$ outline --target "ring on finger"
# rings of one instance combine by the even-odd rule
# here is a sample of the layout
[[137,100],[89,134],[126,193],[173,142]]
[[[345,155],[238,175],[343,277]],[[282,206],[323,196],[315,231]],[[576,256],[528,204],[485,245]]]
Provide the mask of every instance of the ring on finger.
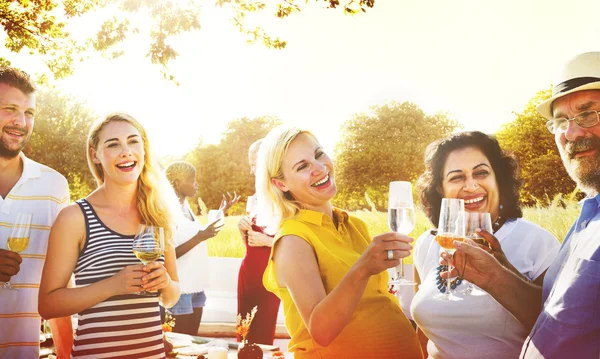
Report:
[[390,260],[394,260],[394,254],[393,250],[387,250],[387,259]]

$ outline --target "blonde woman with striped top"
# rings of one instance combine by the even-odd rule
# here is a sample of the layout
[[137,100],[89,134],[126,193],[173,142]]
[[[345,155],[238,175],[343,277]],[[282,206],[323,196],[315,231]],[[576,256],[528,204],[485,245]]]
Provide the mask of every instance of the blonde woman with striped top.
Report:
[[[50,233],[47,260],[43,270],[39,296],[39,312],[45,319],[79,313],[72,353],[72,357],[107,358],[124,357],[147,358],[165,358],[158,302],[168,308],[178,301],[180,291],[173,247],[167,244],[163,258],[144,265],[132,253],[132,241],[139,225],[143,223],[164,228],[166,242],[170,242],[173,213],[170,204],[177,202],[172,190],[152,160],[146,132],[136,120],[126,114],[113,114],[92,126],[88,139],[88,164],[100,186],[87,197],[64,209],[60,214]],[[140,296],[135,294],[143,290],[159,292],[154,296]],[[71,274],[75,276],[76,288],[66,288]]]

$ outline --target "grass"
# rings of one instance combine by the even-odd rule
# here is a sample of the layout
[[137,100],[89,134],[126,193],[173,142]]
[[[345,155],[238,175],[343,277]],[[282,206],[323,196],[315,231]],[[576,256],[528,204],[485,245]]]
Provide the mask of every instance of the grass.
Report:
[[[562,201],[555,201],[548,207],[530,207],[524,208],[524,218],[536,223],[552,233],[562,242],[572,224],[578,216],[579,210],[577,203],[573,200],[563,200],[562,204],[558,204]],[[245,248],[240,237],[237,227],[240,216],[230,216],[225,218],[225,225],[223,229],[216,237],[209,240],[208,245],[209,255],[219,257],[243,257],[245,253]],[[366,222],[369,228],[370,233],[374,236],[389,231],[387,224],[387,213],[383,212],[373,212],[364,210],[360,211],[350,212],[350,214],[359,218]],[[416,239],[425,231],[432,227],[422,211],[417,210],[417,220],[415,228],[411,233],[410,236]],[[405,259],[405,263],[412,263],[412,255]],[[206,217],[200,217],[201,223],[206,223]]]
[[[245,246],[240,236],[237,225],[241,217],[242,216],[229,216],[225,218],[225,224],[223,228],[217,236],[208,240],[208,248],[209,256],[220,257],[235,257],[240,258],[245,255]],[[199,217],[200,222],[206,224],[207,218],[203,216]]]

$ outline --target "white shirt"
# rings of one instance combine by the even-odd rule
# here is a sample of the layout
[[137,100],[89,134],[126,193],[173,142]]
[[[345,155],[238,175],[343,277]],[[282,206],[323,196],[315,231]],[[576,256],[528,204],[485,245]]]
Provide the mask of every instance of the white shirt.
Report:
[[67,181],[61,174],[50,168],[33,161],[20,154],[23,161],[23,172],[21,177],[5,198],[0,197],[0,248],[8,249],[6,241],[18,212],[32,213],[32,221],[29,244],[26,250],[20,253],[22,260],[19,273],[11,278],[10,283],[19,291],[12,291],[0,289],[0,358],[39,358],[39,338],[41,318],[38,313],[38,293],[42,270],[46,254],[50,229],[60,210],[69,204],[70,196]]
[[[518,358],[523,343],[528,333],[522,325],[505,309],[488,294],[482,291],[480,296],[463,295],[452,292],[457,296],[462,297],[463,301],[446,301],[434,298],[439,292],[436,282],[440,247],[428,230],[416,241],[414,255],[414,264],[421,280],[421,285],[411,304],[411,315],[429,339],[427,350],[430,358]],[[517,270],[531,280],[537,279],[550,265],[556,256],[560,246],[558,241],[552,234],[535,224],[523,219],[506,222],[494,235],[499,241],[507,258]],[[464,280],[459,288],[469,284]]]
[[[177,259],[177,263],[180,286],[182,293],[195,293],[204,291],[208,283],[209,273],[209,261],[207,241],[203,241],[197,245],[185,254]],[[178,221],[178,226],[173,236],[176,247],[188,241],[205,227],[193,216],[194,220],[191,221],[182,214]],[[187,211],[191,214],[191,210],[187,201],[184,201],[184,205],[183,209]]]

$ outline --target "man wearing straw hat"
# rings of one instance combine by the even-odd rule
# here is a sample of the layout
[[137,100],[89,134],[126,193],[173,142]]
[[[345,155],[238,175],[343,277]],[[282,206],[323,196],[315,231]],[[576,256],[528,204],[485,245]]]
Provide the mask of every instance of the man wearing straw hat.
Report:
[[[464,268],[463,277],[485,290],[527,327],[532,329],[522,348],[521,358],[600,358],[600,52],[588,52],[577,56],[568,61],[553,88],[553,96],[537,107],[538,112],[548,120],[546,126],[553,134],[563,162],[570,176],[588,196],[581,203],[581,212],[565,239],[557,257],[545,274],[543,288],[523,280],[502,266],[494,257],[471,242],[466,243],[454,242],[457,249],[454,262],[457,268]],[[482,231],[483,236],[490,242],[498,241],[490,234]]]

